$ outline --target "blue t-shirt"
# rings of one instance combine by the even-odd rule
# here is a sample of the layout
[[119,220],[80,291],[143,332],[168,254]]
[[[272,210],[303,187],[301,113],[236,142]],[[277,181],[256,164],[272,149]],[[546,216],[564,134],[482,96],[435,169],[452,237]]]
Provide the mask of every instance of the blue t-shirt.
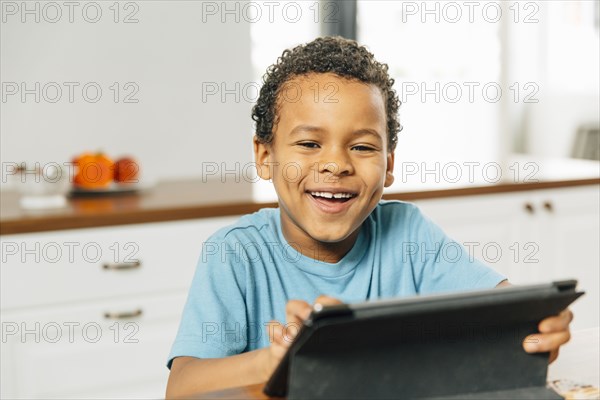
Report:
[[353,248],[337,263],[325,263],[303,255],[285,240],[281,230],[279,209],[264,209],[241,218],[237,223],[219,230],[204,243],[177,334],[167,364],[170,369],[173,358],[180,356],[191,356],[199,358],[220,358],[265,347],[270,344],[266,324],[273,319],[285,324],[285,304],[292,299],[304,300],[311,304],[322,294],[350,303],[374,299],[453,291],[459,291],[492,288],[506,278],[470,256],[464,247],[448,237],[413,204],[399,201],[381,201],[363,224]]

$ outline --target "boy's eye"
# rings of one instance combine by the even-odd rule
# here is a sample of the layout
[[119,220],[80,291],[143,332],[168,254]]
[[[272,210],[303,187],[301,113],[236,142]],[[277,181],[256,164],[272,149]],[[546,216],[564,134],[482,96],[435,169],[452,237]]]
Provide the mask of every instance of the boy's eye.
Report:
[[363,152],[364,151],[371,151],[375,150],[375,149],[369,146],[361,145],[356,145],[358,146],[353,146],[352,149],[355,150]]
[[302,143],[298,143],[298,145],[307,148],[312,148],[310,149],[318,148],[319,146],[317,143],[313,142],[300,142]]

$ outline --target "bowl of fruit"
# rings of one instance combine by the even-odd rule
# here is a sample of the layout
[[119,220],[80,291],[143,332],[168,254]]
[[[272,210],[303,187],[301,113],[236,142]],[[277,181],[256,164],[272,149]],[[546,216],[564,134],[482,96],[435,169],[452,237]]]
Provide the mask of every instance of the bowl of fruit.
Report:
[[140,171],[139,164],[132,156],[124,156],[114,160],[103,152],[100,151],[96,152],[85,152],[72,159],[72,186],[69,194],[73,195],[108,194],[131,193],[140,190],[141,186],[139,181]]

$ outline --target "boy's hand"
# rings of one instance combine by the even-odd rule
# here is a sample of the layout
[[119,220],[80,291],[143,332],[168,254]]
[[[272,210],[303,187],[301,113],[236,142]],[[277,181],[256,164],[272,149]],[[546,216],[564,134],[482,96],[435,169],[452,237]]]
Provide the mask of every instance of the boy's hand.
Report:
[[529,335],[523,342],[523,346],[526,351],[530,353],[543,352],[550,352],[549,363],[552,363],[558,356],[560,346],[566,343],[570,340],[570,334],[569,325],[573,318],[573,314],[569,309],[565,309],[557,316],[549,317],[541,321],[538,327],[540,333]]
[[[566,343],[570,340],[570,334],[569,325],[573,318],[573,314],[569,309],[565,309],[557,316],[549,317],[541,321],[538,326],[538,330],[540,333],[527,336],[523,342],[523,347],[528,353],[545,352],[550,352],[549,363],[557,359],[560,346]],[[512,286],[506,279],[497,285],[497,287],[507,287]]]
[[[286,324],[285,326],[277,321],[271,321],[267,326],[267,330],[271,345],[266,349],[265,376],[265,380],[270,377],[297,335],[302,325],[303,321],[308,318],[313,308],[310,304],[305,301],[299,300],[290,300],[286,306]],[[334,298],[322,295],[315,300],[315,304],[328,305],[342,304],[342,302]]]

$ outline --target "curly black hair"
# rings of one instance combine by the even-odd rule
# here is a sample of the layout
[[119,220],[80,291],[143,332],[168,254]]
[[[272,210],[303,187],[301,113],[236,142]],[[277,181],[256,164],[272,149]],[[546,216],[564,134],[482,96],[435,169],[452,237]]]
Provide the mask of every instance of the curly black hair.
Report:
[[277,111],[278,99],[281,90],[285,83],[296,77],[313,73],[332,73],[344,78],[357,80],[364,83],[373,84],[381,90],[385,102],[387,122],[388,150],[393,153],[397,143],[397,135],[402,129],[398,119],[398,111],[401,103],[393,87],[394,81],[388,74],[388,65],[376,61],[373,54],[355,41],[336,36],[318,37],[310,43],[297,46],[290,50],[286,49],[278,59],[276,63],[270,66],[264,76],[258,99],[252,110],[252,118],[256,124],[256,135],[260,143],[270,143],[273,138],[273,130],[278,121]]

